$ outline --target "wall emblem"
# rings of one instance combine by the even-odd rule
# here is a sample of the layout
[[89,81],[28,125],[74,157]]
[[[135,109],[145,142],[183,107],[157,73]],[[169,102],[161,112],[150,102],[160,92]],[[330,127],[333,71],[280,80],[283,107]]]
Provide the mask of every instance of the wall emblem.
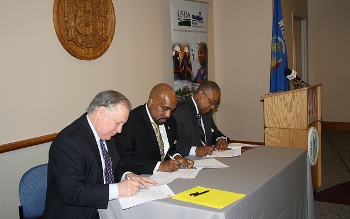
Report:
[[56,34],[61,44],[65,49],[69,53],[76,58],[86,60],[92,60],[100,57],[107,51],[113,39],[115,28],[115,15],[112,0],[55,0],[54,3],[53,14],[53,18]]

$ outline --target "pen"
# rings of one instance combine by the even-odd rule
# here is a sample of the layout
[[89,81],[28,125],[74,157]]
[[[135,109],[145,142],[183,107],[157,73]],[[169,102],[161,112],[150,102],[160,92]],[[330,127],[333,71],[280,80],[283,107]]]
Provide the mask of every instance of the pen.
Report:
[[[168,156],[169,156],[171,160],[175,160],[175,159],[172,155],[168,154]],[[186,168],[186,165],[185,164],[181,164],[181,167],[179,168]]]
[[[131,180],[132,180],[126,173],[125,177],[126,179]],[[139,184],[141,189],[144,188],[145,188],[140,182]]]
[[199,192],[191,193],[190,196],[194,196],[195,197],[206,193],[210,191],[211,190],[205,190],[207,191]]
[[126,173],[125,177],[126,179],[131,180],[132,180]]

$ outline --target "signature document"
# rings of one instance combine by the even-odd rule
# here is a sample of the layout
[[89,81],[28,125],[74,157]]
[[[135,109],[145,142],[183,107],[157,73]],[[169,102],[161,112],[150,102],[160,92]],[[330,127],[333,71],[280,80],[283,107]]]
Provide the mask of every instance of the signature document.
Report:
[[171,197],[175,195],[168,185],[162,185],[158,186],[155,186],[151,187],[147,190],[148,189],[140,189],[140,190],[136,195],[129,197],[124,198],[124,197],[119,198],[119,201],[122,209],[125,209],[130,208],[149,201]]

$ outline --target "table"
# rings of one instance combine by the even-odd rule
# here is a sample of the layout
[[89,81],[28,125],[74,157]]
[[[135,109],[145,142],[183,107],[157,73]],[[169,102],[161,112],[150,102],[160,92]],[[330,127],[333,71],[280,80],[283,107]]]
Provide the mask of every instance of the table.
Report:
[[170,199],[165,199],[153,201],[139,205],[129,209],[121,210],[118,199],[109,202],[108,209],[100,211],[100,215],[102,219],[113,218],[126,218],[135,219],[140,218],[165,219],[192,219],[196,218],[205,219],[252,218],[265,218],[269,219],[274,218],[306,218],[311,219],[315,218],[313,194],[311,172],[306,150],[297,148],[279,147],[260,146],[244,152],[241,156],[232,158],[216,158],[220,161],[228,165],[230,168],[216,169],[205,169],[199,172],[195,179],[177,179],[168,185],[175,194],[194,187],[198,185],[234,192],[246,194],[244,198],[222,209],[217,209],[179,201]]

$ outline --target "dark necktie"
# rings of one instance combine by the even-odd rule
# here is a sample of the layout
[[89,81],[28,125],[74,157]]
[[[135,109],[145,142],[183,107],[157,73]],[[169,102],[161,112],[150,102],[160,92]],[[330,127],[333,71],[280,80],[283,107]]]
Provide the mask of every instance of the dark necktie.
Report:
[[114,180],[112,166],[112,161],[108,152],[103,141],[103,140],[100,139],[100,145],[102,152],[105,164],[104,174],[105,176],[105,180],[106,184],[110,184],[114,183]]
[[205,139],[205,135],[204,130],[202,126],[202,121],[200,112],[199,114],[198,112],[197,117],[199,126],[201,137],[201,141],[204,146],[206,141]]
[[154,130],[154,131],[156,135],[157,140],[160,152],[161,157],[161,161],[164,161],[165,154],[164,153],[164,143],[162,139],[162,137],[160,133],[159,126],[157,123],[153,122]]

